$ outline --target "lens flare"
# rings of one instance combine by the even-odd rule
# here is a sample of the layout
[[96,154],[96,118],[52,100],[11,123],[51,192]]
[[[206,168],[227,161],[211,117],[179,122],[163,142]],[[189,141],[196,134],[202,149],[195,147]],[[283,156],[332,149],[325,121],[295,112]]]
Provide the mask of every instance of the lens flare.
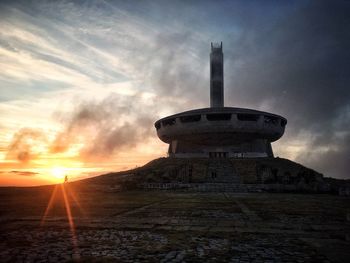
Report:
[[[78,206],[83,213],[83,210],[74,192],[74,188],[73,190],[67,182],[63,184],[59,184],[54,187],[48,204],[46,208],[40,224],[43,228],[45,222],[47,219],[50,211],[54,205],[55,202],[59,201],[63,202],[70,230],[71,236],[72,246],[74,254],[80,257],[78,242],[72,211],[71,204],[72,200],[68,197],[71,196],[73,200]],[[61,189],[61,192],[63,200],[57,196],[58,194],[58,189]],[[58,175],[64,174],[59,171]],[[56,169],[55,172],[58,172]]]

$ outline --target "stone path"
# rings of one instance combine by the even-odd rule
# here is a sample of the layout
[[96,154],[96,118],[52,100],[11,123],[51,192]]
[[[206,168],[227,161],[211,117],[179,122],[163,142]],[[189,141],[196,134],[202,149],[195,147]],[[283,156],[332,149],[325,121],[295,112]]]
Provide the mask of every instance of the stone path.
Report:
[[184,233],[180,235],[169,232],[161,232],[103,229],[77,230],[74,240],[70,231],[55,229],[35,229],[33,230],[12,231],[2,235],[2,240],[0,244],[0,251],[1,262],[65,262],[71,260],[79,260],[88,261],[94,258],[114,259],[120,262],[199,262],[207,261],[234,262],[329,262],[325,256],[318,254],[316,250],[296,238],[274,235],[260,236],[254,235],[226,236],[222,237],[218,236],[207,237],[199,233]]
[[[263,194],[211,193],[174,193],[170,194],[142,192],[143,193],[118,193],[106,196],[105,204],[102,199],[95,203],[88,198],[89,209],[99,209],[99,216],[82,217],[77,215],[73,219],[75,226],[73,233],[64,214],[49,215],[44,225],[40,226],[41,214],[29,216],[25,211],[21,216],[7,212],[12,210],[0,210],[0,262],[165,262],[318,262],[343,262],[349,257],[350,245],[349,199],[327,196]],[[80,204],[85,205],[82,198]]]

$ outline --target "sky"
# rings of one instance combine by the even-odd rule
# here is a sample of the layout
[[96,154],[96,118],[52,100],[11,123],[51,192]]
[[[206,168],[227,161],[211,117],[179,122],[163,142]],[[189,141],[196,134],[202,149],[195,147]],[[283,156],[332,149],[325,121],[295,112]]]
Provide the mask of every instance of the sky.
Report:
[[158,139],[153,124],[159,118],[187,110],[209,106],[209,55],[211,42],[223,42],[225,70],[225,106],[251,108],[275,113],[288,118],[285,135],[272,145],[276,156],[291,159],[330,177],[350,179],[350,1],[111,1],[37,1],[0,1],[0,185],[34,185],[56,183],[65,175],[74,180],[107,172],[125,170],[140,166],[155,158],[166,156],[167,146]]

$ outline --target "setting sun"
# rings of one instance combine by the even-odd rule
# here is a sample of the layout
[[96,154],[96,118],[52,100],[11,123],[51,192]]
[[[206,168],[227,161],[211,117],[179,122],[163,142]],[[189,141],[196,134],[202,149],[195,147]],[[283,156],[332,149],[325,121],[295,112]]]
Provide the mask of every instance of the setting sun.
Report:
[[66,169],[64,168],[58,167],[53,168],[51,170],[51,174],[54,178],[59,180],[64,178],[66,174]]

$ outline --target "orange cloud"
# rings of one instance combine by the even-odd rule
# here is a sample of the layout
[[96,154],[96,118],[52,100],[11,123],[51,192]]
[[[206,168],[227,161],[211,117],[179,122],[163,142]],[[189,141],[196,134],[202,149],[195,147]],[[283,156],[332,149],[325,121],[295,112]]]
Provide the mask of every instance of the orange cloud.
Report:
[[14,134],[13,138],[7,150],[6,159],[11,160],[17,160],[22,163],[27,163],[34,159],[36,159],[40,153],[37,149],[37,146],[46,142],[47,142],[45,134],[40,130],[29,128],[21,128],[18,132]]

